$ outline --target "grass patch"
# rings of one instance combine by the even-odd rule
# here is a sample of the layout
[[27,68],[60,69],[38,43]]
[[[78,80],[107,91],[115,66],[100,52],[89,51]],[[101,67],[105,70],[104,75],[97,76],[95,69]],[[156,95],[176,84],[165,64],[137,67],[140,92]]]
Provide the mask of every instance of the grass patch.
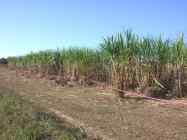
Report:
[[74,128],[70,125],[57,118],[52,114],[48,113],[42,109],[33,105],[33,104],[28,102],[14,94],[14,92],[5,90],[0,90],[0,121],[1,119],[0,126],[0,138],[4,140],[82,140],[86,139],[86,135],[80,129],[76,128]]

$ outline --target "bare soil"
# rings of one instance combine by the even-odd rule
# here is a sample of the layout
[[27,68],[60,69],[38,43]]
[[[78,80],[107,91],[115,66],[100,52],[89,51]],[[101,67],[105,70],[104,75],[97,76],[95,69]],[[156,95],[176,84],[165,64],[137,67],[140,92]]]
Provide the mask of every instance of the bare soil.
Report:
[[119,100],[113,93],[106,91],[100,91],[95,88],[91,87],[61,87],[57,86],[52,82],[44,79],[26,78],[15,73],[17,72],[8,70],[7,68],[1,67],[0,70],[0,88],[7,88],[14,91],[25,98],[33,102],[39,106],[44,107],[55,113],[60,117],[64,118],[78,126],[85,128],[87,132],[91,135],[95,134],[95,135],[107,140],[151,140],[149,139],[158,140],[187,140],[187,106],[180,107],[170,106],[165,106],[154,101],[143,100],[135,99],[127,99]]

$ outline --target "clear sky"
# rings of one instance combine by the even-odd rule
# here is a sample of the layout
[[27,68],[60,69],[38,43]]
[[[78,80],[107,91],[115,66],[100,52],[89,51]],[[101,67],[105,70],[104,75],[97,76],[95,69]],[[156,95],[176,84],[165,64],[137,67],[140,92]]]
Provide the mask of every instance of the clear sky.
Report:
[[82,47],[97,47],[104,37],[129,28],[141,35],[159,35],[160,33],[166,37],[175,38],[179,32],[184,32],[186,41],[187,35],[187,0],[0,0],[0,57],[14,55],[21,55],[32,51],[36,51],[46,49],[55,49],[59,47],[77,46]]

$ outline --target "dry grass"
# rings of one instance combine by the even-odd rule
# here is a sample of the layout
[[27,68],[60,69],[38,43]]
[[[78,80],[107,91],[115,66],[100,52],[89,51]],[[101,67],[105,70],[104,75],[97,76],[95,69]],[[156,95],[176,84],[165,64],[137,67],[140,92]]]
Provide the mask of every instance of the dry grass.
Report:
[[35,106],[32,104],[24,100],[19,97],[12,91],[6,90],[1,88],[0,91],[0,121],[1,119],[0,128],[0,138],[4,140],[76,140],[81,140],[86,139],[86,135],[79,130],[81,129],[74,128],[68,124],[63,122],[52,114],[45,111],[37,106]]
[[107,92],[102,95],[100,91],[93,88],[70,87],[54,87],[54,85],[49,84],[49,81],[36,79],[26,79],[23,77],[16,77],[15,71],[9,71],[4,68],[0,68],[0,87],[5,87],[16,91],[27,100],[34,102],[36,104],[51,110],[56,110],[61,113],[66,115],[84,124],[84,128],[93,128],[95,133],[99,132],[100,135],[105,136],[111,139],[118,140],[132,139],[133,140],[148,140],[152,139],[163,140],[185,140],[187,137],[187,108],[180,108],[166,107],[156,103],[144,100],[125,99],[120,101],[112,94]]

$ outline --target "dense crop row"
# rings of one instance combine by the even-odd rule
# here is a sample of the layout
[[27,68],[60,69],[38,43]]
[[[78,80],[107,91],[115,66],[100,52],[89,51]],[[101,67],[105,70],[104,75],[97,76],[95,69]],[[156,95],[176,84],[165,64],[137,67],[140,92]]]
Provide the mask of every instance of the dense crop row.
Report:
[[126,31],[126,32],[118,34],[114,36],[106,38],[100,45],[100,46],[97,50],[86,48],[73,48],[50,51],[43,51],[36,53],[31,53],[27,55],[19,57],[13,57],[9,58],[9,63],[19,68],[28,70],[45,75],[57,75],[61,78],[63,82],[68,80],[73,81],[80,81],[85,84],[91,81],[97,81],[105,83],[113,86],[118,89],[122,90],[133,89],[143,89],[146,87],[157,87],[161,89],[165,93],[170,93],[173,95],[180,97],[184,96],[185,78],[185,65],[187,65],[187,52],[182,33],[175,41],[166,40],[161,37],[156,38],[146,37],[140,37],[130,31]]

